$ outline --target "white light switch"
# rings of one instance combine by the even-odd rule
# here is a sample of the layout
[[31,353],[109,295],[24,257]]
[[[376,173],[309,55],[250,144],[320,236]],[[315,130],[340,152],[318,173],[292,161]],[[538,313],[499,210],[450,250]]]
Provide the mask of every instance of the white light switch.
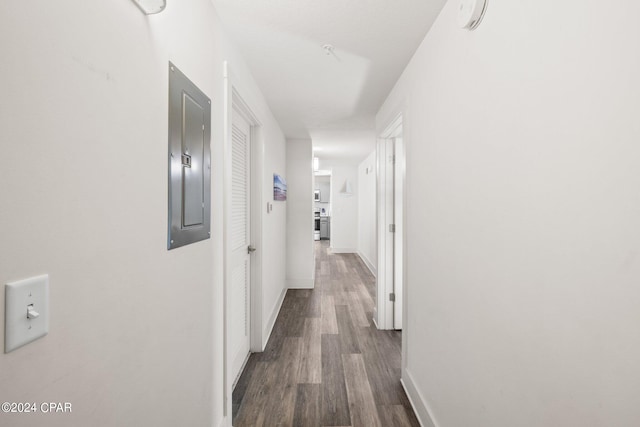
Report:
[[49,281],[48,274],[6,284],[5,291],[5,353],[8,353],[47,334],[49,327],[48,323],[49,287]]

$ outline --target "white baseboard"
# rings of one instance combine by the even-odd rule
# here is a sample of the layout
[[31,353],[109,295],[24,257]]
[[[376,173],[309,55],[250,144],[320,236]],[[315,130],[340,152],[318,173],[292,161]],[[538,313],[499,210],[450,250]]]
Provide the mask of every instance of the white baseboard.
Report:
[[331,252],[334,253],[356,253],[358,252],[357,249],[347,248],[330,248]]
[[440,427],[432,415],[433,411],[431,411],[427,402],[422,395],[416,385],[410,372],[405,367],[401,382],[401,383],[407,395],[421,426],[426,427]]
[[285,287],[282,291],[270,315],[265,328],[262,335],[263,339],[262,346],[262,350],[264,350],[272,332],[275,325],[276,320],[281,308],[285,298],[287,289]]
[[288,279],[286,280],[287,288],[290,289],[313,289],[314,287],[314,279]]
[[364,263],[375,277],[377,278],[377,269],[364,254],[359,251],[357,253]]

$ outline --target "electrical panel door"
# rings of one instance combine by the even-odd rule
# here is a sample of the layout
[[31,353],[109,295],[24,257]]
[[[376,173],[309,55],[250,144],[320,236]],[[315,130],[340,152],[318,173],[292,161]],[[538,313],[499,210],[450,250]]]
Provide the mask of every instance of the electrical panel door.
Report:
[[210,200],[211,170],[210,147],[211,125],[211,101],[204,93],[170,62],[169,67],[169,150],[168,157],[169,163],[168,250],[206,239],[210,237]]

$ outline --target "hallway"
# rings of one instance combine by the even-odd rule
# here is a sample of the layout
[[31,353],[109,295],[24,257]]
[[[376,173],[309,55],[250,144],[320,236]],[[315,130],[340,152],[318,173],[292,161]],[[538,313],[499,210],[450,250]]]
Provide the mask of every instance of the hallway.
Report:
[[419,425],[400,382],[401,346],[401,332],[377,330],[371,321],[374,304],[375,279],[356,254],[331,254],[328,241],[316,241],[315,245],[316,253],[316,281],[314,290],[289,290],[264,353],[252,354],[233,394],[234,426],[415,426]]

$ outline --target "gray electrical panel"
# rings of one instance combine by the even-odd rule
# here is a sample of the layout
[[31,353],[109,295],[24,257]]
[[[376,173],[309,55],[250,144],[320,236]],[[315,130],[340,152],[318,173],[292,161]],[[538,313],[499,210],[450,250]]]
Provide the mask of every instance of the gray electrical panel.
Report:
[[210,237],[210,197],[211,175],[210,141],[211,135],[211,100],[170,62],[169,67],[169,148],[168,158],[169,176],[168,213],[168,250],[206,239]]

